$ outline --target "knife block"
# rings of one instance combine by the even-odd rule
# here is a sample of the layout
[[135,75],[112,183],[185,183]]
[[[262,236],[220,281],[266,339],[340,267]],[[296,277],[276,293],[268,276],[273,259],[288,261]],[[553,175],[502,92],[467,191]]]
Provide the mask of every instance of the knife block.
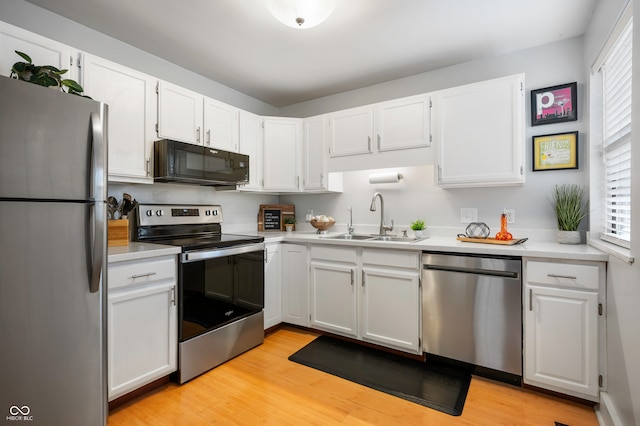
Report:
[[121,246],[127,246],[129,243],[129,220],[123,219],[118,220],[108,220],[107,225],[108,247]]

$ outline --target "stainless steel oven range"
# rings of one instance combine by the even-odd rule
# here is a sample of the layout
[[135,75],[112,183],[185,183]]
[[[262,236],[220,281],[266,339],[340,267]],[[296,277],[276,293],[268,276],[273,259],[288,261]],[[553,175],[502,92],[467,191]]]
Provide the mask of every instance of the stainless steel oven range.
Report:
[[182,249],[178,262],[179,316],[179,344],[177,382],[183,383],[236,356],[262,343],[264,336],[263,314],[264,300],[264,237],[221,233],[222,211],[219,205],[176,205],[140,204],[136,211],[135,239],[140,242],[148,242],[178,246]]

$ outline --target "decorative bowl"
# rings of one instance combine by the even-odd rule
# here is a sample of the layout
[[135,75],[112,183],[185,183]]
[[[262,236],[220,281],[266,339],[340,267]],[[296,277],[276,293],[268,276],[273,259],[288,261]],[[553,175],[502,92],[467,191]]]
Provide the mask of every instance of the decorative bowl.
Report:
[[329,217],[327,221],[321,221],[314,217],[314,218],[311,219],[309,223],[315,228],[316,228],[318,233],[326,233],[328,229],[332,227],[335,223],[335,221],[333,218]]

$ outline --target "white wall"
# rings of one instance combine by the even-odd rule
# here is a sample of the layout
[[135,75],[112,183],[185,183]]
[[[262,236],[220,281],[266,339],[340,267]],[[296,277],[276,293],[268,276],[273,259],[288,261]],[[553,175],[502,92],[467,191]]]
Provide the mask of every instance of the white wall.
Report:
[[[607,344],[606,351],[607,355],[606,372],[607,393],[603,396],[602,420],[605,425],[640,425],[640,334],[637,329],[640,322],[640,311],[637,306],[640,299],[640,266],[637,262],[630,264],[610,256],[607,272],[607,306],[606,313],[607,327],[606,332]],[[584,69],[587,74],[628,0],[601,0],[597,5],[591,24],[585,36],[585,58]],[[635,213],[632,217],[631,255],[638,258],[640,238],[640,174],[632,172],[632,208]],[[634,18],[633,63],[634,70],[640,70],[640,4],[640,0],[632,0],[636,14]],[[633,72],[633,94],[632,107],[635,112],[640,109],[640,80],[640,72]],[[632,171],[640,170],[640,151],[632,149]],[[640,134],[640,115],[634,112],[633,135]]]
[[[433,235],[440,233],[451,236],[467,227],[460,220],[460,207],[478,207],[480,221],[484,221],[494,230],[499,227],[499,216],[504,208],[516,208],[516,224],[509,226],[515,236],[536,239],[549,239],[556,228],[555,217],[549,201],[551,188],[556,183],[576,183],[584,185],[588,184],[587,143],[587,126],[584,118],[584,92],[585,78],[582,37],[567,40],[507,55],[466,63],[419,75],[299,104],[296,108],[285,108],[287,115],[308,116],[389,99],[393,97],[407,96],[482,80],[524,72],[526,81],[527,126],[526,131],[526,184],[519,187],[465,189],[440,189],[433,185],[433,166],[416,167],[405,170],[406,179],[399,184],[370,185],[367,179],[369,172],[350,172],[344,174],[344,191],[341,195],[303,196],[282,196],[281,201],[295,203],[299,221],[307,209],[334,216],[340,225],[348,222],[347,209],[350,204],[354,209],[354,222],[361,227],[379,223],[379,211],[375,215],[368,210],[374,191],[381,191],[385,199],[386,217],[405,227],[418,218],[424,218]],[[551,125],[530,127],[530,90],[574,81],[578,81],[578,121]],[[531,136],[580,130],[579,170],[571,170],[532,172]]]
[[0,20],[54,40],[85,52],[93,54],[156,77],[190,89],[242,109],[263,115],[276,115],[279,110],[267,104],[174,64],[65,18],[22,0],[1,0],[0,5]]

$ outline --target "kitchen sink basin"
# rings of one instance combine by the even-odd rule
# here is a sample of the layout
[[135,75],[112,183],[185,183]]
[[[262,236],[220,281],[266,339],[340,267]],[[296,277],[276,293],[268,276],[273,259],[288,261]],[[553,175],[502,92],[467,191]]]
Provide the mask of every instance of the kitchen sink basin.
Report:
[[327,237],[325,238],[331,239],[352,240],[370,240],[374,238],[373,236],[367,235],[358,235],[343,234],[336,236]]

